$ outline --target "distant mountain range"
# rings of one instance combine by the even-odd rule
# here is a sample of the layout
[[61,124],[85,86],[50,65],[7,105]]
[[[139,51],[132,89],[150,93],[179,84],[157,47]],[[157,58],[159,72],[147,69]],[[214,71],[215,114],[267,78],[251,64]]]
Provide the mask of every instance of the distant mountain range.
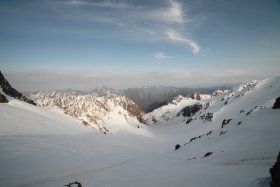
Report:
[[157,108],[161,107],[161,106],[165,105],[171,101],[176,97],[180,95],[182,96],[200,100],[201,99],[200,96],[202,94],[212,95],[214,91],[221,90],[226,90],[231,88],[232,87],[224,86],[219,87],[203,88],[194,88],[182,87],[160,86],[154,86],[150,87],[134,88],[129,88],[123,91],[125,95],[132,99],[135,103],[136,103],[146,112],[150,112]]
[[[177,103],[184,103],[193,100],[195,101],[208,99],[214,96],[222,94],[224,89],[228,87],[204,88],[198,88],[194,89],[190,88],[183,88],[163,86],[159,86],[136,88],[131,88],[123,90],[117,90],[103,86],[98,87],[91,92],[86,92],[72,89],[60,90],[49,90],[39,91],[27,94],[27,97],[12,87],[2,74],[0,74],[0,83],[2,91],[0,97],[0,102],[8,102],[8,97],[12,97],[36,105],[47,107],[56,107],[63,111],[64,113],[81,120],[84,125],[93,127],[105,134],[117,132],[119,129],[119,123],[140,128],[145,123],[151,123],[150,120],[157,121],[157,117],[153,116],[149,119],[147,119],[147,115],[143,118],[145,113],[148,113],[158,108],[171,106]],[[169,119],[170,116],[166,114],[164,119]]]

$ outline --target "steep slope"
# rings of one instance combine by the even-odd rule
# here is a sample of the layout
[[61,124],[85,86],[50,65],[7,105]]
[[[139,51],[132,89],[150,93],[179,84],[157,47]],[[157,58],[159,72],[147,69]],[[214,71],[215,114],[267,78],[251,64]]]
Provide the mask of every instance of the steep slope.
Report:
[[30,97],[40,106],[55,106],[61,108],[65,113],[82,120],[84,125],[90,125],[104,133],[113,133],[117,132],[121,129],[130,130],[132,131],[136,129],[144,126],[140,123],[141,119],[142,112],[136,104],[131,100],[125,96],[122,95],[116,91],[103,87],[90,94],[78,94],[73,91],[42,91],[35,94],[31,94]]
[[8,100],[5,95],[6,93],[6,95],[16,99],[24,101],[31,104],[36,105],[33,101],[24,96],[23,94],[19,92],[9,84],[9,83],[5,78],[1,72],[0,70],[0,73],[0,103],[4,103],[8,102]]
[[[200,109],[204,106],[207,105],[207,101],[212,97],[211,95],[195,93],[194,93],[187,97],[184,97],[180,95],[176,97],[171,101],[165,105],[162,106],[156,109],[151,112],[144,114],[143,117],[144,122],[149,125],[154,124],[158,124],[160,125],[168,123],[170,120],[174,119],[178,120],[178,118],[176,118],[181,116],[181,114],[185,117],[187,110],[191,110],[187,112],[192,114],[195,107]],[[193,109],[189,107],[194,107]],[[196,112],[199,110],[195,111]]]
[[154,124],[162,125],[171,120],[175,118],[178,113],[186,106],[196,104],[194,103],[198,103],[198,100],[193,99],[185,97],[184,97],[180,95],[181,96],[179,96],[175,98],[170,102],[168,104],[156,109],[151,112],[146,114],[143,117],[144,122],[149,125]]

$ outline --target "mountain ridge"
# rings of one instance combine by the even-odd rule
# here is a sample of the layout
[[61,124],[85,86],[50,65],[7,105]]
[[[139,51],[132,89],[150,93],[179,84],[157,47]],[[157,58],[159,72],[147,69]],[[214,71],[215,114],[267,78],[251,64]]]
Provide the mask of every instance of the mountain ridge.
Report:
[[21,100],[33,105],[36,105],[34,101],[30,99],[29,99],[25,96],[10,85],[10,84],[5,78],[1,71],[0,72],[0,87],[3,92],[2,94],[0,91],[0,102],[6,103],[8,102],[8,98],[5,96],[9,96],[15,98],[19,100]]

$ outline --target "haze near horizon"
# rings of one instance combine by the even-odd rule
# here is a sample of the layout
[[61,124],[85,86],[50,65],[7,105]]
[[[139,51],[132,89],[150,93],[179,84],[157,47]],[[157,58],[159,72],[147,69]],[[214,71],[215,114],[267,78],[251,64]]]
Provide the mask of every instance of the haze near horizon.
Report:
[[88,90],[103,84],[115,88],[142,87],[140,86],[158,85],[200,87],[208,87],[227,84],[241,83],[246,81],[280,75],[279,55],[280,41],[280,2],[276,0],[263,1],[259,0],[236,1],[222,0],[201,1],[189,0],[157,0],[153,1],[117,0],[98,0],[94,1],[78,0],[52,0],[32,1],[0,1],[0,68],[14,86],[21,90],[30,91],[44,89],[61,89],[70,88]]

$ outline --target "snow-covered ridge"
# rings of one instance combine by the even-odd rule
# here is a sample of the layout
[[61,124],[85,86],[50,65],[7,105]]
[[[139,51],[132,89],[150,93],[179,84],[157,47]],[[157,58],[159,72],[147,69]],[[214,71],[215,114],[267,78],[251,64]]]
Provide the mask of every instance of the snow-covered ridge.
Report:
[[40,106],[55,106],[61,108],[65,113],[70,115],[81,120],[84,125],[90,125],[104,133],[112,133],[116,132],[121,128],[126,128],[124,126],[137,128],[143,126],[139,121],[141,118],[142,112],[138,106],[129,98],[114,91],[102,88],[96,92],[89,94],[78,94],[72,91],[69,92],[65,91],[41,91],[35,94],[31,94],[30,97]]
[[[182,121],[189,123],[193,120],[201,119],[205,120],[205,118],[212,118],[219,115],[221,111],[226,111],[230,109],[229,116],[233,115],[232,110],[233,109],[235,115],[244,115],[264,109],[268,104],[272,102],[273,98],[272,97],[270,101],[265,97],[261,95],[256,96],[254,95],[259,92],[253,92],[264,84],[270,84],[267,82],[271,82],[277,85],[276,83],[280,78],[276,77],[277,78],[268,79],[260,81],[255,80],[231,89],[223,91],[219,90],[213,93],[210,98],[208,94],[204,99],[199,100],[193,99],[187,97],[179,96],[172,101],[166,105],[159,108],[149,113],[144,115],[143,118],[147,124],[173,124]],[[185,116],[181,114],[186,113],[186,112],[191,114]],[[273,88],[271,87],[263,90],[271,89]],[[195,94],[193,97],[194,98],[198,97]],[[246,96],[251,94],[255,96],[248,96]]]
[[158,124],[160,125],[165,123],[168,121],[173,119],[183,108],[187,106],[192,105],[198,102],[198,100],[193,99],[185,97],[184,97],[180,95],[181,96],[179,96],[175,98],[170,102],[166,105],[154,110],[151,112],[144,115],[143,118],[146,124]]

